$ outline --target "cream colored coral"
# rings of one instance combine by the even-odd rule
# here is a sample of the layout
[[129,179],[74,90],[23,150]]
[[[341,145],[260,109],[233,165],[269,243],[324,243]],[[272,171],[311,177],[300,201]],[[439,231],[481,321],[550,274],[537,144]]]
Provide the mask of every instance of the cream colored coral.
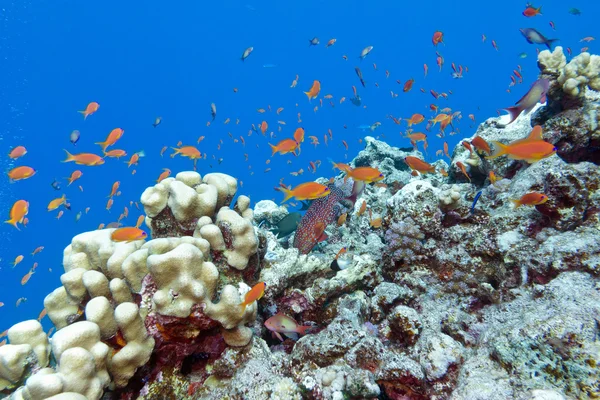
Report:
[[105,340],[115,335],[117,331],[117,324],[113,315],[114,311],[109,301],[106,297],[97,297],[90,300],[86,305],[85,312],[86,320],[97,324],[100,330],[101,338]]
[[585,91],[586,87],[596,91],[600,91],[600,56],[594,55],[584,52],[576,56],[567,64],[566,59],[562,51],[562,47],[557,46],[551,54],[548,50],[540,52],[538,59],[538,63],[544,72],[548,72],[559,73],[557,80],[562,86],[563,91],[568,94],[575,97],[582,95]]
[[220,209],[221,207],[228,206],[235,195],[237,191],[237,180],[229,175],[221,173],[209,173],[204,176],[203,181],[205,183],[216,187],[218,194],[218,199],[216,209]]
[[439,204],[441,209],[446,210],[451,210],[456,208],[460,206],[461,201],[461,197],[460,188],[458,185],[451,185],[453,186],[447,187],[440,192],[439,197]]
[[546,50],[541,51],[538,55],[538,64],[543,72],[552,73],[561,72],[567,64],[566,58],[563,52],[563,48],[560,46],[556,46],[553,52]]
[[29,363],[28,359],[32,351],[32,346],[28,344],[11,344],[0,347],[0,389],[4,389],[10,387],[18,382],[24,374],[25,370]]
[[194,171],[181,171],[183,172],[179,172],[176,176],[175,179],[185,184],[190,187],[194,187],[198,185],[202,182],[202,179],[200,174]]
[[59,287],[45,297],[44,302],[44,307],[46,308],[48,316],[57,329],[61,329],[68,325],[69,320],[72,316],[76,316],[79,311],[79,306],[80,302],[76,299],[69,296],[64,286]]
[[245,219],[236,212],[226,207],[222,207],[219,211],[216,218],[216,223],[223,234],[223,238],[227,235],[231,236],[231,244],[224,253],[227,259],[229,265],[239,270],[245,269],[251,256],[257,252],[258,246],[258,240],[253,227],[251,220]]
[[130,378],[134,375],[136,370],[148,362],[154,348],[154,339],[148,335],[138,308],[136,304],[132,303],[123,303],[116,307],[114,314],[117,323],[127,344],[118,352],[112,358],[109,367],[112,376],[117,387],[121,387],[126,386]]
[[26,320],[12,326],[7,332],[7,336],[10,343],[14,345],[27,344],[31,346],[37,358],[37,365],[40,367],[47,367],[49,360],[50,347],[47,334],[43,330],[42,325],[36,320]]
[[219,274],[217,269],[211,262],[205,261],[203,252],[192,244],[182,243],[175,248],[163,254],[155,254],[148,256],[147,266],[158,288],[153,297],[153,301],[158,313],[184,318],[190,315],[192,305],[200,302],[205,299],[211,299],[214,293]]

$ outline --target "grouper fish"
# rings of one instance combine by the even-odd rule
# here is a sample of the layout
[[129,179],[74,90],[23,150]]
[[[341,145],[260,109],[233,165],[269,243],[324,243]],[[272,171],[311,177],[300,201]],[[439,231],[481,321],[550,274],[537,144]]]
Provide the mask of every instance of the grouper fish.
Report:
[[355,180],[348,196],[349,185],[342,184],[338,186],[333,183],[329,185],[331,191],[328,196],[314,200],[300,221],[295,234],[293,246],[298,249],[301,254],[308,254],[314,247],[319,242],[326,239],[325,228],[330,224],[336,220],[345,208],[352,208],[357,198],[364,189],[364,183]]

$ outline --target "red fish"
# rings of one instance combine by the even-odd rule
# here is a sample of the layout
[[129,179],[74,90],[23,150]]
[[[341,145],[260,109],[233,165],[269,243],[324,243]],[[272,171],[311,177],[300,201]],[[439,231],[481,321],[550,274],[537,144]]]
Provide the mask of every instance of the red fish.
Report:
[[325,240],[327,236],[324,231],[327,226],[338,219],[340,212],[340,202],[354,204],[358,196],[362,191],[364,187],[364,183],[359,181],[355,181],[350,196],[346,198],[344,191],[333,184],[329,184],[330,192],[328,196],[314,200],[306,211],[299,223],[295,234],[293,246],[298,249],[301,254],[308,254],[318,242]]

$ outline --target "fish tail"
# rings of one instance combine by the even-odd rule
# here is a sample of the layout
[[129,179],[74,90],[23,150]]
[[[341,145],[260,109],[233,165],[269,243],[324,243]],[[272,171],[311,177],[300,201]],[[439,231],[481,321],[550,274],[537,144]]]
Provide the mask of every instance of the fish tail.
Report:
[[515,199],[509,199],[513,204],[515,209],[521,206],[523,204],[519,201],[521,200]]
[[107,148],[106,142],[96,142],[95,144],[99,145],[100,146],[101,146],[103,153],[106,153],[106,146]]
[[269,145],[271,148],[272,152],[272,156],[274,156],[277,152],[278,151],[277,147],[273,145],[270,142]]
[[66,153],[67,158],[62,162],[69,162],[74,160],[74,156],[65,149],[63,149]]
[[292,190],[282,187],[278,189],[285,194],[284,198],[281,203],[283,203],[290,199],[294,196]]
[[507,154],[508,146],[496,141],[492,141],[492,142],[495,146],[495,151],[489,156],[484,157],[487,159],[493,159],[501,156]]
[[305,335],[307,333],[305,332],[309,330],[313,327],[312,326],[308,326],[305,325],[301,326],[297,326],[296,331],[297,333],[301,335]]
[[549,48],[547,49],[551,50],[551,47],[552,43],[553,43],[559,40],[560,39],[547,39],[545,43],[545,45]]
[[515,121],[522,111],[521,107],[519,106],[512,106],[514,107],[510,107],[503,109],[508,112],[509,112],[510,116],[510,121],[505,125],[507,125]]
[[309,92],[304,92],[302,93],[306,94],[310,102],[311,98],[312,100],[311,93]]
[[84,118],[84,120],[86,119],[88,115],[86,110],[82,110],[84,111],[79,111],[77,112],[83,114]]
[[3,222],[13,225],[16,229],[20,231],[20,230],[17,224],[17,221],[10,219]]

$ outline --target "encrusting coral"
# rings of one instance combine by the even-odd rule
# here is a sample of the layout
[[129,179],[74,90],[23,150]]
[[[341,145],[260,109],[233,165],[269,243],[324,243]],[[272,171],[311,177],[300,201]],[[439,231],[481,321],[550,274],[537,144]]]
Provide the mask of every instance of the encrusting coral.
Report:
[[[97,230],[76,235],[64,252],[63,264],[66,272],[61,276],[62,286],[47,296],[44,303],[49,317],[58,330],[51,339],[52,355],[57,364],[48,367],[50,348],[48,338],[38,321],[23,321],[8,330],[10,344],[0,348],[0,381],[5,389],[24,384],[12,394],[15,399],[43,399],[66,392],[76,392],[88,399],[99,399],[108,387],[127,391],[128,382],[142,366],[145,374],[158,374],[165,357],[181,366],[187,356],[204,351],[224,350],[223,342],[231,346],[244,346],[250,342],[253,332],[245,326],[256,318],[256,303],[241,307],[243,296],[250,288],[235,271],[243,271],[257,253],[258,241],[252,223],[253,215],[248,197],[240,196],[234,210],[228,207],[237,191],[237,180],[225,174],[208,174],[203,179],[195,172],[183,172],[148,189],[141,195],[147,216],[146,223],[152,230],[153,239],[149,241],[115,242],[111,240],[112,229]],[[223,279],[229,270],[233,276]]]

